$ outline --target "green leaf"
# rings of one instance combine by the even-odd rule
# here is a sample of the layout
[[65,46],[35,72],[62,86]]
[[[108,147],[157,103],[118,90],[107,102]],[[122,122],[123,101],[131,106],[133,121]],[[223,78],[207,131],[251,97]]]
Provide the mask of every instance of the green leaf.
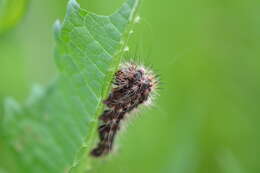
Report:
[[83,172],[90,168],[90,161],[89,152],[96,137],[96,132],[99,114],[103,111],[102,101],[108,94],[113,75],[118,67],[134,18],[139,0],[127,0],[118,11],[109,16],[102,16],[92,13],[80,8],[75,0],[71,0],[69,3],[64,23],[56,22],[55,27],[55,37],[56,41],[55,58],[60,74],[56,81],[46,89],[36,86],[25,104],[21,106],[12,99],[7,100],[5,108],[5,115],[3,123],[3,137],[4,147],[9,149],[12,156],[15,168],[4,167],[3,170],[10,169],[20,172],[46,173],[71,172]]
[[0,34],[1,34],[14,26],[18,23],[23,16],[26,10],[29,0],[0,0]]

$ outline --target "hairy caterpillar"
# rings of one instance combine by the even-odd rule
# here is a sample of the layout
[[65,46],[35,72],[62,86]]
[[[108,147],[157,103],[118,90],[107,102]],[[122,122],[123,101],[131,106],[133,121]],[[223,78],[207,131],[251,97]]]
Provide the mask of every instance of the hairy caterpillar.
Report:
[[115,78],[113,82],[114,85],[107,99],[103,102],[106,106],[106,108],[99,118],[102,124],[98,128],[99,138],[99,142],[96,147],[92,150],[90,154],[95,157],[105,156],[112,150],[115,137],[120,127],[121,122],[125,117],[129,113],[140,105],[143,104],[149,104],[151,101],[154,92],[157,86],[158,82],[157,78],[152,71],[143,66],[141,66],[131,62],[132,63],[126,63],[121,65],[119,70],[115,74]]

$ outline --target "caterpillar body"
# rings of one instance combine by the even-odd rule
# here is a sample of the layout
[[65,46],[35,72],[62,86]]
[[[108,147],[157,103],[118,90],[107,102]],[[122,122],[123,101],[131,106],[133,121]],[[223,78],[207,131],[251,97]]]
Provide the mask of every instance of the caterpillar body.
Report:
[[128,114],[138,107],[143,104],[148,105],[153,98],[154,92],[157,88],[158,80],[157,78],[151,70],[145,67],[131,62],[132,63],[126,63],[121,65],[119,70],[115,74],[113,85],[112,89],[107,99],[102,102],[106,105],[106,108],[99,118],[101,124],[98,128],[99,137],[99,141],[96,147],[92,150],[90,154],[95,157],[104,156],[108,154],[112,151],[115,137],[120,128],[121,122],[126,116]]

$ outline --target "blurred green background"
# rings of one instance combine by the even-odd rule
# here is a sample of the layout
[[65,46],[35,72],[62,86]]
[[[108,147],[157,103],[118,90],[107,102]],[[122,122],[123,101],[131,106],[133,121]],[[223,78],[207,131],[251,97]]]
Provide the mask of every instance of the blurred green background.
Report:
[[[141,22],[135,28],[134,33],[129,45],[131,52],[138,54],[143,62],[152,65],[156,72],[161,75],[161,88],[158,92],[160,95],[150,109],[140,111],[136,117],[127,124],[127,128],[120,136],[118,140],[118,149],[111,158],[100,161],[93,161],[93,167],[90,172],[97,173],[137,173],[141,172],[158,173],[260,173],[260,109],[260,10],[260,0],[200,0],[196,1],[188,0],[183,1],[179,0],[143,0],[140,10]],[[54,0],[35,1],[31,0],[25,10],[25,15],[16,27],[0,36],[0,98],[2,102],[5,97],[12,96],[22,101],[27,97],[32,85],[36,83],[46,85],[56,77],[57,73],[53,59],[53,23],[57,18],[63,19],[66,8],[67,0]],[[100,14],[109,14],[119,7],[123,0],[78,0],[82,7]],[[1,115],[3,110],[1,105]]]

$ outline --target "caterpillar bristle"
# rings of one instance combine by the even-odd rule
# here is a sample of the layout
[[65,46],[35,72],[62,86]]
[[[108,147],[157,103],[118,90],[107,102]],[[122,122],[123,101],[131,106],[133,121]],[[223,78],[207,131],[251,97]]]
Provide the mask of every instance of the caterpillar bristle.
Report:
[[141,105],[149,105],[152,101],[155,94],[155,90],[159,87],[158,86],[159,81],[157,75],[155,75],[151,69],[146,67],[142,65],[137,64],[132,61],[120,64],[120,69],[116,72],[113,83],[113,87],[107,99],[103,102],[106,106],[106,108],[99,118],[101,123],[98,129],[99,137],[99,141],[96,147],[92,150],[90,154],[95,157],[99,157],[104,156],[108,154],[112,151],[115,137],[120,128],[121,123],[125,116],[125,115],[130,113]]

